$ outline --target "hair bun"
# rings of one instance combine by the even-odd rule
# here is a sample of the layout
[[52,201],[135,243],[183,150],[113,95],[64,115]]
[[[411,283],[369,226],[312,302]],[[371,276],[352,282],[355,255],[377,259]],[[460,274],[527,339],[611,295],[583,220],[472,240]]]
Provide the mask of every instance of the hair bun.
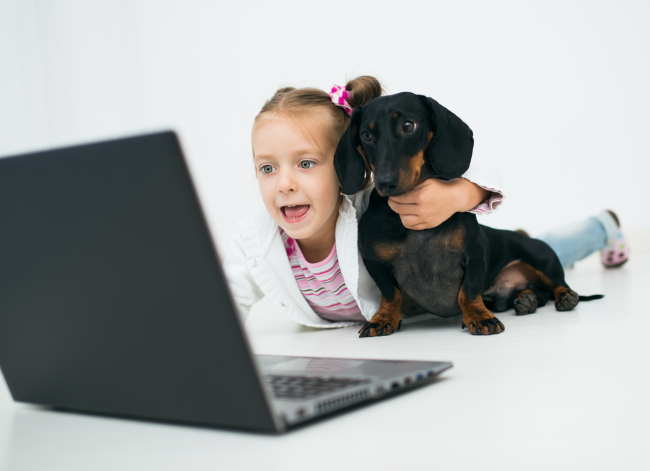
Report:
[[383,91],[380,83],[375,77],[367,75],[363,75],[348,81],[345,87],[351,94],[351,98],[348,99],[348,103],[354,108],[361,106],[382,95]]

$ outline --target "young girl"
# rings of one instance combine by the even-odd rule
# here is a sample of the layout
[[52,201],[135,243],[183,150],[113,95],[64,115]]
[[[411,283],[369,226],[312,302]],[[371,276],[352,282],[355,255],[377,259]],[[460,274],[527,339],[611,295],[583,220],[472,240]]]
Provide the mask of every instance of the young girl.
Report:
[[[342,327],[369,320],[379,307],[380,293],[367,271],[357,249],[357,224],[367,205],[372,186],[352,196],[341,194],[333,163],[337,143],[347,127],[352,109],[382,94],[380,83],[373,77],[361,76],[347,83],[345,87],[333,86],[330,93],[314,88],[280,88],[255,117],[252,133],[253,155],[259,187],[266,211],[254,220],[240,224],[238,233],[224,254],[225,270],[236,304],[245,318],[253,305],[264,296],[301,325],[322,328]],[[471,169],[461,178],[451,181],[427,180],[410,192],[390,199],[389,204],[399,215],[407,228],[420,229],[435,227],[458,211],[489,213],[500,204],[503,195],[481,171],[473,158]],[[545,238],[551,246],[563,248],[559,254],[565,253],[563,262],[572,263],[584,255],[573,248],[586,234],[596,235],[588,249],[589,253],[601,248],[620,233],[611,214],[603,213],[583,227],[561,236],[553,232]]]

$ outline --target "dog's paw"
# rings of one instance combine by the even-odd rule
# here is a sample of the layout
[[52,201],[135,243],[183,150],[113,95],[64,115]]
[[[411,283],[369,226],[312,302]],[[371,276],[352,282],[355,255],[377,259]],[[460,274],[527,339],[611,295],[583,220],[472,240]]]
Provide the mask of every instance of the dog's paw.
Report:
[[570,289],[566,288],[559,292],[556,297],[555,304],[556,310],[561,311],[567,311],[571,310],[578,304],[579,300],[579,295],[574,291]]
[[534,292],[527,290],[519,293],[513,302],[516,315],[521,315],[530,314],[535,312],[538,306],[538,301],[537,297]]
[[467,328],[469,332],[473,335],[488,335],[501,333],[505,330],[505,326],[503,324],[498,318],[494,317],[490,317],[490,318],[473,320],[467,323],[463,322],[462,325],[462,329]]
[[399,330],[401,326],[401,321],[400,319],[396,327],[393,327],[390,321],[387,320],[383,321],[378,322],[366,322],[359,331],[359,337],[367,337],[382,336],[389,335]]

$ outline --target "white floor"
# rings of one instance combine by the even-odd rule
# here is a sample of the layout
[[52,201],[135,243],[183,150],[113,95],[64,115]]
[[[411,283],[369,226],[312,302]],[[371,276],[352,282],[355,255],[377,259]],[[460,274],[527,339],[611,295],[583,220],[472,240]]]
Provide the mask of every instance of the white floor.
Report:
[[456,365],[433,385],[308,426],[283,436],[271,436],[62,413],[12,402],[4,384],[0,379],[0,470],[92,470],[260,469],[405,469],[486,469],[511,470],[552,469],[650,470],[650,454],[646,452],[650,414],[649,346],[650,314],[645,296],[650,295],[650,234],[643,232],[632,238],[632,260],[620,270],[604,270],[594,256],[567,273],[569,284],[581,294],[604,293],[606,299],[580,304],[574,312],[559,313],[549,305],[532,315],[519,317],[507,312],[499,316],[507,328],[501,335],[478,337],[461,330],[457,322],[429,320],[405,324],[400,332],[388,337],[359,339],[354,328],[327,330],[302,329],[260,307],[252,316],[249,328],[256,352],[351,357],[450,360]]

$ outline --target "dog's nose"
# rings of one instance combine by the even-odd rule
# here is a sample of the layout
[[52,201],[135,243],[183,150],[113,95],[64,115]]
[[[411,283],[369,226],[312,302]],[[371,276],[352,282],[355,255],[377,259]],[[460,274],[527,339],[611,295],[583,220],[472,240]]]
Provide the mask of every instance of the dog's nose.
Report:
[[393,180],[389,178],[385,179],[378,178],[375,183],[375,186],[380,194],[385,195],[390,195],[396,191],[397,187],[397,183]]

